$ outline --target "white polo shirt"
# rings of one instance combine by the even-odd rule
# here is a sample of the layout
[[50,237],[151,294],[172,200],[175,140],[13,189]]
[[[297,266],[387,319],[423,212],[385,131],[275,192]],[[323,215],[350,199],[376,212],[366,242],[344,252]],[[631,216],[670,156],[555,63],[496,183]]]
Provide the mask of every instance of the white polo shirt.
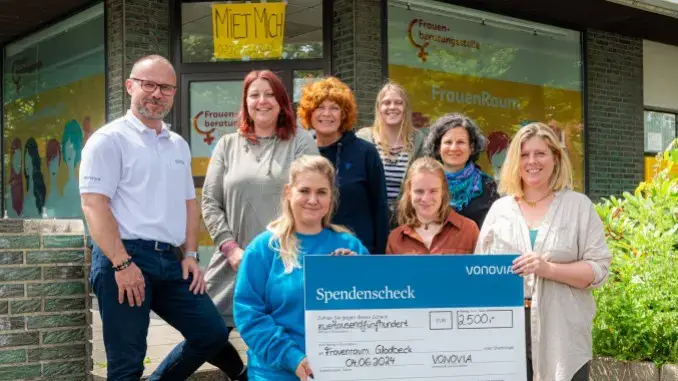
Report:
[[195,199],[195,190],[191,170],[191,154],[187,143],[181,136],[169,130],[164,123],[160,134],[147,127],[129,111],[126,115],[98,129],[88,140],[82,152],[82,159],[79,171],[79,181],[80,193],[93,193],[102,194],[110,198],[112,212],[119,225],[119,231],[122,239],[140,239],[160,241],[178,246],[184,243],[186,235],[186,200]]

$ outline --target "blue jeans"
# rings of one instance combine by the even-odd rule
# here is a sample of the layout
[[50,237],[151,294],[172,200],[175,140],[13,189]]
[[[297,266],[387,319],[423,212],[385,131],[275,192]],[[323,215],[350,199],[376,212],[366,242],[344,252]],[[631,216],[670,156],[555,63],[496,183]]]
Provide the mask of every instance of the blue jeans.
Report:
[[143,374],[151,309],[184,336],[185,340],[176,346],[149,378],[149,380],[184,380],[197,370],[204,362],[219,353],[228,341],[228,330],[208,294],[196,295],[189,291],[191,279],[183,280],[180,262],[175,253],[171,251],[157,251],[153,242],[140,240],[125,240],[123,243],[132,260],[141,270],[145,279],[145,299],[141,307],[130,307],[126,298],[123,304],[118,304],[118,289],[111,263],[95,243],[93,247],[90,280],[93,290],[96,295],[103,326],[103,336],[107,359],[107,377],[109,381],[139,380]]

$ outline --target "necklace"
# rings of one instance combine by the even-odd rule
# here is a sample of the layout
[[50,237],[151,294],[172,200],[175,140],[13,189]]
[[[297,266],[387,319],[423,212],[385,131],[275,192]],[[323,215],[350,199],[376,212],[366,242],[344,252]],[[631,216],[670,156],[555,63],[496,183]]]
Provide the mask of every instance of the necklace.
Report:
[[403,146],[399,147],[387,148],[385,150],[379,149],[379,151],[382,155],[382,160],[386,163],[390,165],[394,165],[398,162],[400,157],[403,152]]
[[389,144],[387,139],[376,138],[375,141],[378,151],[384,162],[390,165],[393,165],[397,163],[399,158],[403,152],[405,148],[400,141],[400,132],[399,132],[393,144]]
[[[258,143],[260,144],[253,144],[248,141],[245,147],[246,151],[249,151],[249,146],[251,145],[252,146],[252,150],[255,157],[256,162],[259,163],[263,157],[268,151],[269,146],[274,145],[277,141],[277,137],[272,138],[274,139],[269,139],[259,138],[259,141],[266,140],[265,144]],[[254,151],[254,147],[258,147],[257,146],[261,148],[260,154],[256,154]]]
[[432,225],[437,225],[437,221],[430,221],[428,222],[420,222],[424,229],[424,230],[428,230],[429,226]]
[[529,206],[534,208],[535,206],[536,208],[536,204],[550,196],[552,193],[552,191],[550,191],[544,196],[539,199],[534,201],[530,201],[524,198],[525,197],[520,198]]

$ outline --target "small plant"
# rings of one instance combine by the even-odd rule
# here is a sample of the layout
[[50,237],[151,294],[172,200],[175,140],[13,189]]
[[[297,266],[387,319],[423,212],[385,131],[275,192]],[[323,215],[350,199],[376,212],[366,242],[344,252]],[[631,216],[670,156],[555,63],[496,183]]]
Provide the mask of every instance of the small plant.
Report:
[[593,328],[594,355],[613,357],[619,360],[642,361],[651,361],[659,365],[666,363],[678,363],[678,180],[673,166],[678,166],[678,139],[668,150],[658,156],[658,171],[651,181],[641,183],[633,194],[625,193],[621,198],[613,197],[601,201],[596,207],[605,227],[608,245],[613,254],[610,276],[605,286],[594,293],[598,309]]

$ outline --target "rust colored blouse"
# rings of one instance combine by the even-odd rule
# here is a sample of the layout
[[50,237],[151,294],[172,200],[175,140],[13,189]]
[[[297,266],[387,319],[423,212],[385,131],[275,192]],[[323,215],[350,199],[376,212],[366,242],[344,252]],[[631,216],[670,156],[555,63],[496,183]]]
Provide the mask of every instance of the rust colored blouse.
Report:
[[431,244],[430,249],[426,247],[422,239],[413,227],[406,225],[402,225],[391,232],[388,238],[386,250],[386,254],[397,255],[428,254],[473,254],[479,234],[479,228],[473,220],[462,216],[455,211],[451,211],[440,230],[433,238]]

